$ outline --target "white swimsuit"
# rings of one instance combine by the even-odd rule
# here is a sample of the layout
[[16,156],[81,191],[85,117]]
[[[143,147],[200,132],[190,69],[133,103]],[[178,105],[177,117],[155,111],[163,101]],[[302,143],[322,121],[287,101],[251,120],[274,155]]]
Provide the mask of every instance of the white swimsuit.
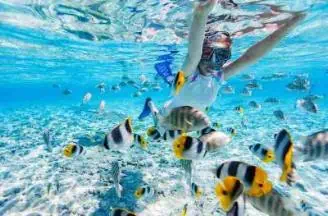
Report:
[[179,94],[168,101],[164,105],[163,110],[161,110],[161,114],[165,116],[174,108],[182,106],[191,106],[204,112],[208,106],[209,108],[215,101],[220,87],[223,82],[223,74],[221,75],[220,80],[212,76],[204,76],[200,74],[198,70],[197,70],[194,75],[189,77],[187,83],[184,85]]

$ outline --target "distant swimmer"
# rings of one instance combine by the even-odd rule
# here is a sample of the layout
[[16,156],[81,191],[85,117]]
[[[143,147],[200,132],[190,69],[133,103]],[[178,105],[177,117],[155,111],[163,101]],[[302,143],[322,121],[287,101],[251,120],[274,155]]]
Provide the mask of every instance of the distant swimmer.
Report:
[[[232,39],[233,35],[228,32],[213,27],[208,19],[209,14],[219,1],[215,0],[206,0],[199,3],[195,8],[189,33],[189,37],[188,50],[182,66],[172,83],[172,97],[166,102],[162,108],[158,110],[150,98],[146,100],[143,110],[139,116],[139,120],[142,120],[151,114],[155,120],[159,116],[168,116],[174,108],[187,106],[192,107],[198,111],[205,112],[215,102],[221,85],[232,77],[258,61],[274,47],[287,34],[296,27],[297,23],[304,19],[305,14],[300,12],[292,12],[290,17],[280,22],[275,31],[265,38],[252,46],[235,61],[229,62],[231,58]],[[247,88],[243,94],[248,96],[251,95],[251,91]],[[253,80],[255,76],[248,76],[245,80]],[[253,82],[252,87],[259,88]],[[159,123],[156,127],[162,127]]]

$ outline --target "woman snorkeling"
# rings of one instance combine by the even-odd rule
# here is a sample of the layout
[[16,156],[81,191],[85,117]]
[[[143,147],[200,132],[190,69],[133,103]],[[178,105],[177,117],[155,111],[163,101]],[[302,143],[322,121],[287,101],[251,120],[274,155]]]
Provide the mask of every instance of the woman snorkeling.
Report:
[[164,107],[159,112],[150,98],[147,99],[142,113],[140,114],[139,119],[142,120],[151,113],[156,117],[158,113],[164,116],[168,114],[173,108],[184,106],[191,106],[203,112],[215,102],[221,84],[247,67],[255,63],[268,52],[286,35],[295,27],[297,23],[305,17],[305,13],[297,12],[293,13],[291,18],[287,19],[280,27],[267,37],[250,47],[244,54],[234,61],[228,64],[226,63],[231,57],[232,38],[228,32],[207,28],[206,24],[208,20],[208,16],[217,3],[223,3],[219,0],[209,0],[200,2],[193,12],[193,18],[189,34],[188,42],[188,52],[183,64],[181,70],[178,74],[174,83],[175,96],[165,103]]

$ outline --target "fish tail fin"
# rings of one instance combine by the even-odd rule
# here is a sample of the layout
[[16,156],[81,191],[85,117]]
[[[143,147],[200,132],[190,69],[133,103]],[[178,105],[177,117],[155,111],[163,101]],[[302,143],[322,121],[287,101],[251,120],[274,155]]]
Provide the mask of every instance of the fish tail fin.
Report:
[[116,192],[118,197],[121,198],[122,196],[123,187],[118,183],[116,188]]
[[284,167],[283,172],[280,178],[280,181],[285,182],[289,185],[291,185],[295,183],[296,179],[296,167],[294,163],[292,163],[291,167]]
[[151,110],[149,104],[152,100],[151,99],[149,96],[146,100],[142,111],[138,118],[139,120],[143,120],[144,119],[151,114]]

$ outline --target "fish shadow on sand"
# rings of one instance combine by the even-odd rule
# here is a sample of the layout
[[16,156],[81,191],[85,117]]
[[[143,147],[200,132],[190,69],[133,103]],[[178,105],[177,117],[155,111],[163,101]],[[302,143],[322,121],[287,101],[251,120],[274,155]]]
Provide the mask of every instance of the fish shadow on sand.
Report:
[[137,201],[134,196],[134,193],[138,186],[140,186],[143,182],[143,174],[139,171],[132,170],[128,170],[124,166],[122,173],[126,176],[122,176],[120,183],[123,188],[122,195],[121,199],[117,196],[114,185],[109,186],[109,190],[99,195],[99,208],[94,211],[91,215],[94,216],[105,216],[111,215],[111,209],[118,208],[122,208],[127,209],[130,211],[135,211],[137,208]]

